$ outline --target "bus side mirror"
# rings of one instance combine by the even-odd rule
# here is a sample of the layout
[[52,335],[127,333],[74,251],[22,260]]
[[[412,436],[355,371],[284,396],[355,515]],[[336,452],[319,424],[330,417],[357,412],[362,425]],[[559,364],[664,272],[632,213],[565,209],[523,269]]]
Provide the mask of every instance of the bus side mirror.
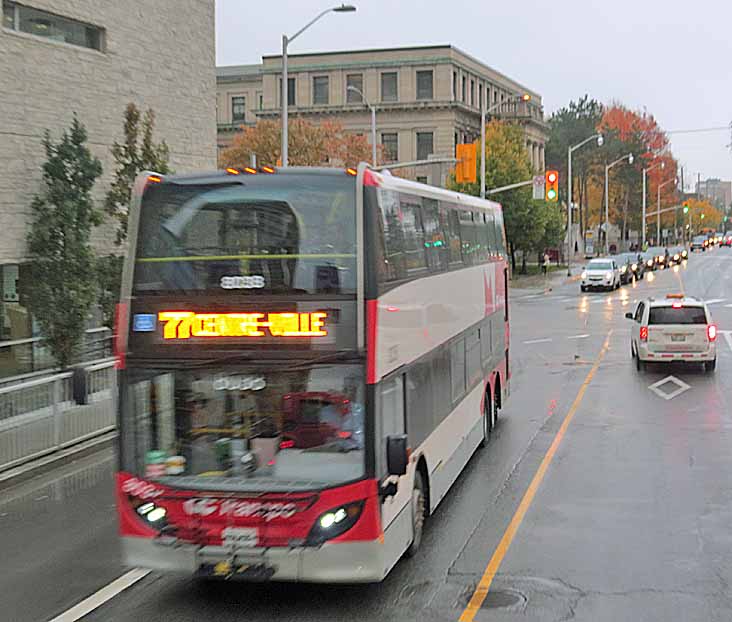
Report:
[[389,475],[401,476],[406,474],[409,457],[407,443],[407,435],[389,435],[387,439],[386,454],[387,452],[387,468]]
[[627,319],[634,320],[634,314],[631,312],[626,312],[625,314],[625,318]]

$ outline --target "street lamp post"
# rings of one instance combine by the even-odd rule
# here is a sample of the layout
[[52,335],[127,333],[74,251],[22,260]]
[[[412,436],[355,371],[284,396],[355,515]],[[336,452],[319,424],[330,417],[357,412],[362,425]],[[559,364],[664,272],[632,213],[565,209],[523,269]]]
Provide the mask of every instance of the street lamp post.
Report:
[[348,86],[346,90],[359,94],[362,100],[371,111],[371,121],[372,155],[372,161],[373,167],[377,165],[376,125],[376,107],[369,102],[363,92],[355,86]]
[[282,120],[281,167],[288,167],[288,62],[287,55],[289,43],[293,41],[301,34],[325,15],[331,12],[351,12],[356,11],[356,6],[344,4],[324,10],[292,36],[282,35],[282,83],[281,96],[282,100],[281,104],[282,110],[281,114]]
[[632,153],[630,153],[605,166],[605,248],[606,254],[609,254],[609,180],[608,182],[609,174],[609,169],[627,159],[630,165],[633,163],[634,157]]
[[486,193],[486,166],[485,162],[486,158],[485,137],[486,121],[486,115],[503,105],[512,101],[522,101],[527,102],[531,100],[531,95],[525,93],[516,95],[508,100],[496,103],[490,107],[486,108],[485,104],[487,99],[487,89],[483,99],[483,104],[481,107],[481,170],[480,197],[485,199]]
[[568,248],[567,261],[568,267],[567,276],[571,276],[571,262],[573,250],[572,239],[572,193],[573,189],[572,168],[572,156],[573,152],[594,139],[596,140],[599,147],[603,146],[604,140],[602,133],[591,136],[574,146],[568,147],[568,197],[567,201],[568,205]]
[[656,245],[660,245],[661,235],[661,189],[666,185],[677,182],[677,178],[675,177],[658,185],[657,192],[657,232]]
[[660,166],[662,170],[665,168],[665,161],[662,161],[647,168],[643,168],[642,175],[642,194],[643,192],[642,201],[642,249],[645,245],[646,241],[646,223],[647,201],[647,173]]

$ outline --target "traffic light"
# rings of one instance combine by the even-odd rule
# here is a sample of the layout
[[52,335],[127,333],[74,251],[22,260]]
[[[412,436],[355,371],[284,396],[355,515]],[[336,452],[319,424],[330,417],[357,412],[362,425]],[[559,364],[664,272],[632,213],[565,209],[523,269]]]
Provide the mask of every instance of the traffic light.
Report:
[[689,206],[687,201],[686,200],[683,204],[683,213],[686,214],[689,212]]
[[559,197],[559,176],[557,171],[553,170],[550,170],[545,172],[545,200],[549,202],[557,202]]
[[702,221],[705,217],[705,215],[703,212],[701,215],[701,216]]

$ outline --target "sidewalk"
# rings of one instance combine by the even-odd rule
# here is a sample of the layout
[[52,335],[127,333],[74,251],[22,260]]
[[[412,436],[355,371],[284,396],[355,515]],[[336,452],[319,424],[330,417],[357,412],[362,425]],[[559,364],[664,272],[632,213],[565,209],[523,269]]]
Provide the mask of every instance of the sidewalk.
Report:
[[573,276],[568,277],[566,271],[566,267],[552,272],[547,275],[517,276],[510,281],[509,287],[515,294],[520,296],[541,294],[550,292],[559,287],[578,281],[580,278],[581,266],[573,266],[572,270]]

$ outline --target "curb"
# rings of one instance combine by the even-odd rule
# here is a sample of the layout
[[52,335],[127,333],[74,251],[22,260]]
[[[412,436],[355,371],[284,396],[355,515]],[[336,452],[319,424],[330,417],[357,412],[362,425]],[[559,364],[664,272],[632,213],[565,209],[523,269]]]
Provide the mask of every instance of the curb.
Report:
[[0,490],[12,487],[65,465],[92,454],[112,447],[117,438],[117,431],[111,431],[73,446],[53,453],[0,473]]

